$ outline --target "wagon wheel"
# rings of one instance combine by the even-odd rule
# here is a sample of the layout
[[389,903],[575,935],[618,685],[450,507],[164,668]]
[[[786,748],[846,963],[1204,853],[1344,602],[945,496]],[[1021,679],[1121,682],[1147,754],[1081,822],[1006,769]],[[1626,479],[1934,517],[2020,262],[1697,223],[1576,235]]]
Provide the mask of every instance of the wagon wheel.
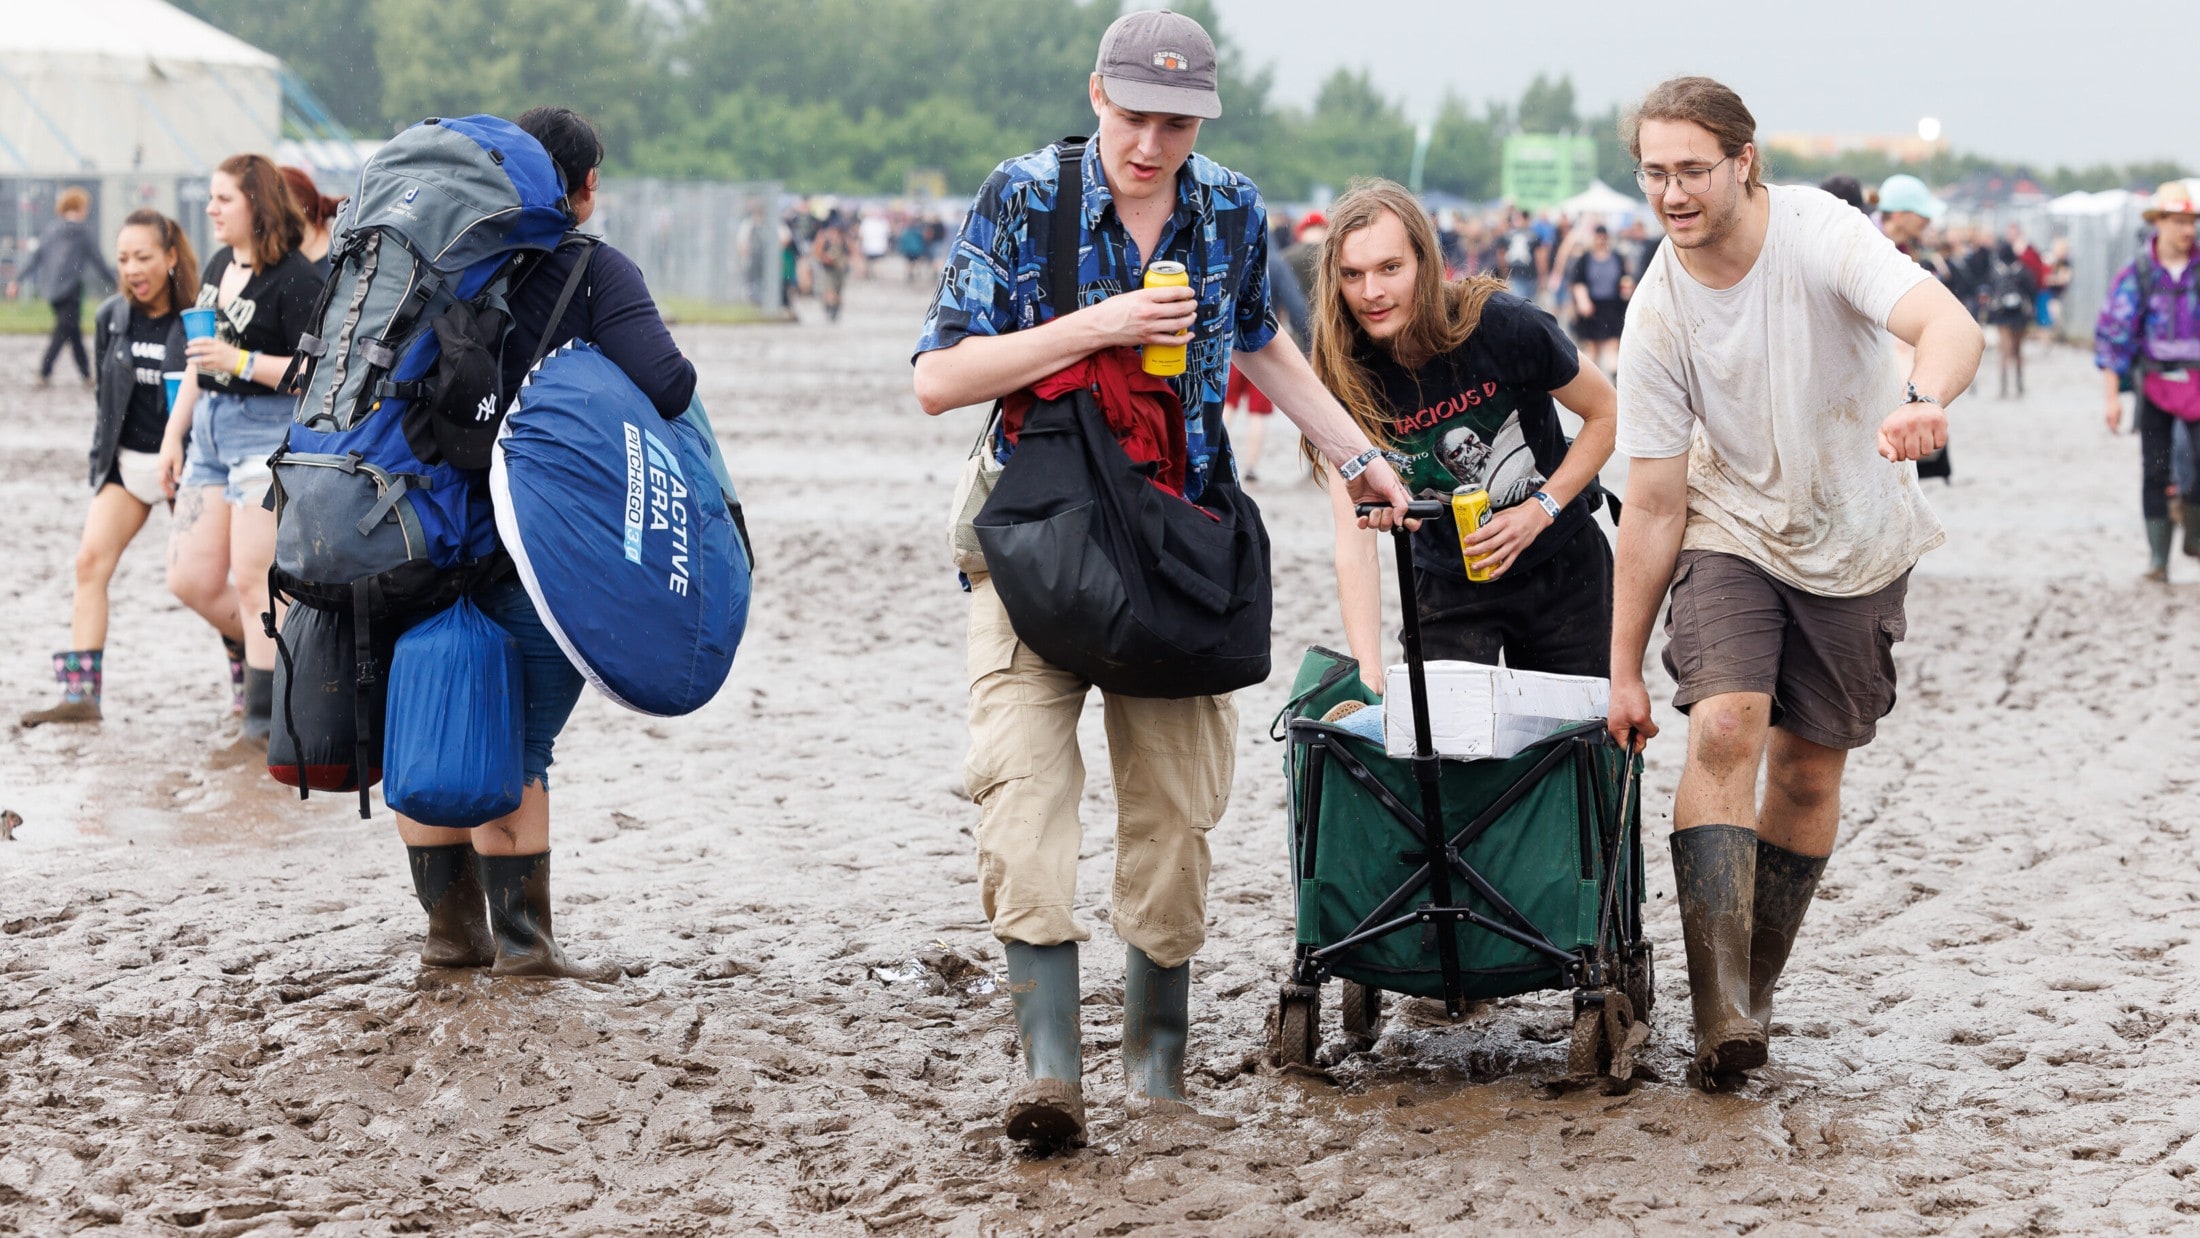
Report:
[[1279,1066],[1313,1066],[1319,1042],[1319,990],[1310,986],[1286,985],[1278,1007],[1274,1056]]
[[1655,995],[1654,968],[1650,944],[1644,941],[1633,948],[1629,962],[1623,974],[1625,978],[1623,988],[1629,1000],[1635,1019],[1645,1022],[1649,1020]]
[[1383,1017],[1381,990],[1347,980],[1343,982],[1340,1000],[1340,1012],[1343,1033],[1356,1051],[1364,1052],[1371,1048],[1380,1036]]
[[1605,1072],[1611,1060],[1612,1048],[1605,1037],[1603,1012],[1600,1005],[1577,1001],[1577,1008],[1572,1027],[1568,1055],[1568,1077],[1584,1084]]

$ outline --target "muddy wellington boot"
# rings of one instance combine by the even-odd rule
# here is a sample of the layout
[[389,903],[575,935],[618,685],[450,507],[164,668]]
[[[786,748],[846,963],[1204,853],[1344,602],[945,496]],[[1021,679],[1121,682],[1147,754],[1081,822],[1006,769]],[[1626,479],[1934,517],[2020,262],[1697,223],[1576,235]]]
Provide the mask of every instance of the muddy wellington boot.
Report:
[[102,650],[58,651],[52,655],[55,678],[62,689],[62,701],[53,707],[26,712],[19,717],[20,725],[27,728],[53,723],[96,723],[102,720],[101,703],[103,689]]
[[1757,845],[1750,964],[1750,1000],[1752,1017],[1765,1030],[1769,1042],[1774,990],[1829,858],[1806,856],[1759,839]]
[[267,743],[271,729],[273,671],[248,667],[244,670],[245,709],[241,734],[242,739],[261,746]]
[[1191,1112],[1183,1091],[1183,1075],[1188,1036],[1189,963],[1162,969],[1138,947],[1129,946],[1127,952],[1123,1006],[1124,1020],[1122,1047],[1128,1097],[1127,1108],[1132,1116]]
[[605,982],[617,981],[624,973],[617,964],[603,961],[575,961],[564,952],[553,936],[549,881],[550,853],[546,852],[529,855],[493,856],[474,854],[474,871],[486,895],[489,921],[495,944],[493,975],[515,977],[553,977]]
[[473,866],[471,845],[462,843],[436,846],[407,846],[408,860],[417,896],[429,920],[420,955],[422,966],[442,968],[488,967],[496,960],[496,944],[488,925],[485,897]]
[[1011,994],[1026,1066],[1027,1081],[1012,1094],[1004,1115],[1004,1134],[1038,1150],[1083,1143],[1086,1127],[1081,1082],[1081,1041],[1078,948],[1075,943],[1041,946],[1007,941],[1004,945]]
[[2145,521],[2150,560],[2149,570],[2144,574],[2144,579],[2156,582],[2166,582],[2168,578],[2168,567],[2173,529],[2171,521],[2166,518],[2150,518]]
[[2182,552],[2187,557],[2200,558],[2200,504],[2186,503],[2182,506],[2183,519]]
[[1753,829],[1716,823],[1673,831],[1670,844],[1683,932],[1692,1003],[1696,1050],[1691,1075],[1703,1090],[1717,1090],[1740,1083],[1740,1075],[1766,1063],[1766,1033],[1749,1012],[1750,961],[1757,838]]

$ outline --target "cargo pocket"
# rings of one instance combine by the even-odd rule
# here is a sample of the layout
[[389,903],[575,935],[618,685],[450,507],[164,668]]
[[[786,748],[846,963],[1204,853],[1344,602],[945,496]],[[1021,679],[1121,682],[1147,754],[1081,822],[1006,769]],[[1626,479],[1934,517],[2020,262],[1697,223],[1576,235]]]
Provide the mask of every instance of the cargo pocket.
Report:
[[1892,613],[1881,617],[1878,625],[1876,658],[1881,690],[1879,694],[1878,711],[1873,721],[1886,716],[1895,705],[1898,695],[1898,675],[1892,647],[1906,638],[1906,615],[1899,609]]

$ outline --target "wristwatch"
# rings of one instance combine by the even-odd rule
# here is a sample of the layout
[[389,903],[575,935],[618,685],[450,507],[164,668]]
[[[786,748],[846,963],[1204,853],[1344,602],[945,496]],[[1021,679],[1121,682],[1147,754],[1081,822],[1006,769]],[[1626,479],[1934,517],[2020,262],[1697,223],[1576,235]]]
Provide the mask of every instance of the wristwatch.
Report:
[[1528,497],[1541,506],[1554,521],[1558,519],[1562,510],[1561,505],[1544,491],[1539,490],[1533,493]]
[[1338,472],[1341,479],[1347,482],[1354,480],[1363,473],[1371,463],[1382,455],[1381,449],[1372,447],[1338,467]]
[[1919,392],[1913,382],[1907,382],[1904,404],[1921,403],[1927,403],[1939,406],[1940,402],[1932,397]]

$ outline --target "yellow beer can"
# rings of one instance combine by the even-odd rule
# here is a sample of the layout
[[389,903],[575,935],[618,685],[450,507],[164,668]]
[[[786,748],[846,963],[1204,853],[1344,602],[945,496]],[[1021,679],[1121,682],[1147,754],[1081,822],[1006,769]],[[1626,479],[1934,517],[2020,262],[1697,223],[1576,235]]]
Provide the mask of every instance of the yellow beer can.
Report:
[[[1187,351],[1185,344],[1159,345],[1149,344],[1142,346],[1142,362],[1145,373],[1158,376],[1176,376],[1185,372]],[[1149,289],[1160,287],[1190,287],[1190,281],[1187,268],[1183,263],[1163,260],[1148,264],[1142,286]]]
[[1467,539],[1480,529],[1490,513],[1490,501],[1486,490],[1461,486],[1451,496],[1452,513],[1457,527],[1467,577],[1471,582],[1484,583],[1492,579],[1494,566],[1479,566],[1466,549]]

